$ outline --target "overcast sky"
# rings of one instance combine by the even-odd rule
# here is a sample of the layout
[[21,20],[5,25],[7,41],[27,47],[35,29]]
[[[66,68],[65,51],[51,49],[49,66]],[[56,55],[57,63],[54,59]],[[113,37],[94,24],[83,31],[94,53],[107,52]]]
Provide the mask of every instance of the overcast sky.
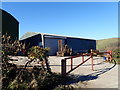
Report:
[[8,12],[16,18],[19,22],[19,27],[20,37],[27,32],[38,32],[45,33],[62,35],[69,36],[73,36],[86,38],[97,39],[97,40],[102,39],[117,37],[118,37],[118,3],[116,2],[15,2],[5,2],[3,3],[2,4],[2,8]]

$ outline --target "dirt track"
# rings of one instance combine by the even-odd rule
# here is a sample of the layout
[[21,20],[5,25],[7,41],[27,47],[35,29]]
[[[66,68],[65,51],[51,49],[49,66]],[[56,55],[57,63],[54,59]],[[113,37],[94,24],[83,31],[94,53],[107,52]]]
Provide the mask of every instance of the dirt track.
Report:
[[[118,88],[118,65],[111,64],[109,63],[103,62],[103,58],[99,57],[94,57],[94,71],[91,70],[91,60],[88,61],[78,68],[69,74],[74,74],[78,80],[78,82],[71,82],[71,85],[75,87],[90,88]],[[60,73],[61,71],[61,59],[65,57],[61,57],[51,56],[53,57],[49,57],[50,64],[53,72],[57,72]],[[81,58],[78,58],[74,60],[74,67],[80,63],[82,61]],[[68,60],[67,63],[67,70],[70,69],[70,60]],[[86,58],[88,58],[87,56]],[[81,82],[82,80],[82,84]]]

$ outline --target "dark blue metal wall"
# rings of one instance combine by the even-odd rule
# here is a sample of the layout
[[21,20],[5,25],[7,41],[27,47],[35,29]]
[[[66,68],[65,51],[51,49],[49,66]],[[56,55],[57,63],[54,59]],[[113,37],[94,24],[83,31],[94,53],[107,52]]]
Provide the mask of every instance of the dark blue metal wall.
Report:
[[63,46],[65,44],[65,40],[60,38],[49,38],[45,37],[44,41],[45,39],[45,47],[50,48],[49,55],[56,55],[58,51],[58,40],[62,40],[62,42]]
[[[46,47],[50,48],[51,52],[50,50],[49,55],[56,55],[56,54],[58,50],[58,40],[63,40],[65,45],[66,44],[70,47],[68,48],[72,48],[74,54],[75,53],[86,52],[90,49],[92,49],[96,50],[96,40],[84,39],[77,38],[67,37],[66,39],[62,39],[61,37],[61,39],[56,37],[57,38],[52,38],[44,37],[44,41],[45,47]],[[29,49],[31,47],[34,46],[39,46],[40,44],[41,41],[42,43],[41,34],[37,34],[37,35],[30,37],[26,39],[20,41],[26,43],[26,47],[27,45]]]
[[67,45],[71,48],[72,48],[73,52],[75,53],[80,52],[84,52],[90,49],[92,49],[96,50],[96,40],[82,39],[76,38],[72,38],[68,37],[66,41]]
[[41,42],[42,42],[41,38],[41,34],[37,34],[37,35],[30,37],[26,39],[20,41],[26,44],[27,47],[28,45],[28,49],[29,48],[33,46],[38,46],[40,41]]

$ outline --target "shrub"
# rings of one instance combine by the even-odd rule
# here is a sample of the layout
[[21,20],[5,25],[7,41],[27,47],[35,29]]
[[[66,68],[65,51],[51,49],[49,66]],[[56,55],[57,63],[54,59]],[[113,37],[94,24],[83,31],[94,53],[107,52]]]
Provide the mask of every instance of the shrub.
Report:
[[[9,63],[10,59],[8,56],[9,55],[17,55],[18,52],[23,50],[24,48],[25,50],[25,45],[21,43],[18,41],[10,41],[10,36],[6,36],[4,35],[2,39],[3,40],[2,45],[3,51],[0,51],[0,52],[2,55],[2,86],[2,90],[51,90],[55,88],[56,86],[61,85],[65,83],[69,80],[72,80],[69,78],[64,78],[57,74],[53,73],[51,73],[51,69],[50,69],[48,61],[47,56],[49,49],[50,48],[40,48],[39,46],[35,46],[29,49],[28,56],[31,60],[30,62],[26,63],[25,67],[27,64],[32,62],[33,61],[37,59],[41,62],[41,67],[33,67],[32,69],[28,70],[25,68],[19,68],[14,64]],[[45,62],[47,69],[44,68],[44,62]],[[65,88],[66,90],[66,87]]]
[[31,60],[26,63],[25,67],[27,67],[27,64],[31,63],[33,61],[37,61],[37,58],[41,64],[42,69],[45,70],[45,68],[44,64],[46,64],[47,70],[50,74],[51,72],[51,71],[48,61],[47,57],[49,50],[49,48],[42,48],[38,46],[33,46],[33,48],[32,46],[28,52],[28,56]]
[[12,41],[10,36],[6,34],[7,35],[3,35],[2,38],[2,49],[4,52],[4,54],[9,55],[17,55],[20,51],[22,54],[22,51],[26,49],[25,44],[24,44],[17,40],[13,41]]
[[113,51],[113,57],[116,58],[120,58],[120,48],[116,49]]
[[120,48],[116,48],[118,49],[113,50],[113,59],[117,62],[115,63],[120,64]]

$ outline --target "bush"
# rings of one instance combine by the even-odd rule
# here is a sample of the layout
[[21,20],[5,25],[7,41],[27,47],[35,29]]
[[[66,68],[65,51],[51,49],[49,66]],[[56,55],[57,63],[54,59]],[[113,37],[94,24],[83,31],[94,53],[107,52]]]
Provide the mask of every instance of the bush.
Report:
[[23,54],[22,51],[26,49],[25,44],[24,44],[17,40],[13,41],[12,41],[10,36],[6,34],[7,35],[3,35],[2,38],[2,49],[4,53],[4,54],[9,55],[16,55],[20,53],[20,51],[22,55]]
[[74,88],[72,86],[68,85],[61,85],[57,86],[54,90],[74,90]]
[[120,58],[120,48],[116,49],[113,51],[113,57],[116,58]]
[[43,70],[45,70],[45,68],[44,64],[46,64],[47,70],[50,74],[51,72],[51,71],[48,61],[47,57],[49,50],[49,48],[42,48],[38,46],[34,46],[30,48],[28,52],[28,56],[31,60],[30,61],[26,63],[25,68],[27,65],[27,64],[31,63],[33,61],[37,61],[37,59],[38,59],[40,63]]
[[[59,74],[55,74],[57,73],[50,74],[46,71],[43,71],[42,69],[35,67],[30,70],[22,69],[20,71],[20,69],[16,71],[16,78],[15,76],[13,80],[8,80],[10,81],[6,83],[8,83],[7,85],[5,84],[3,88],[5,90],[53,90],[55,87],[56,89],[54,90],[59,90],[58,88],[62,88],[67,89],[65,88],[70,88],[72,87],[65,85],[67,86],[63,85],[72,79],[69,77],[64,78]],[[10,77],[6,78],[8,79],[12,78]]]
[[[68,77],[66,78],[61,77],[59,74],[51,73],[51,72],[48,61],[47,56],[47,54],[49,50],[48,48],[40,48],[39,46],[35,46],[31,48],[30,49],[28,53],[28,57],[32,60],[28,63],[31,63],[34,60],[39,59],[40,62],[42,62],[40,67],[33,67],[29,70],[28,70],[25,68],[19,68],[14,64],[9,63],[10,59],[8,56],[9,55],[17,55],[19,51],[23,51],[21,50],[25,49],[24,45],[22,44],[18,41],[10,41],[10,36],[6,36],[4,35],[2,39],[3,40],[2,45],[3,51],[0,51],[0,52],[2,55],[2,90],[51,90],[55,88],[56,86],[61,85],[67,82],[72,79]],[[45,63],[47,68],[48,69],[43,69],[44,65]],[[27,62],[25,66],[27,66]],[[65,89],[67,88],[66,86]]]
[[120,64],[120,48],[113,50],[113,59],[117,62],[115,63]]

